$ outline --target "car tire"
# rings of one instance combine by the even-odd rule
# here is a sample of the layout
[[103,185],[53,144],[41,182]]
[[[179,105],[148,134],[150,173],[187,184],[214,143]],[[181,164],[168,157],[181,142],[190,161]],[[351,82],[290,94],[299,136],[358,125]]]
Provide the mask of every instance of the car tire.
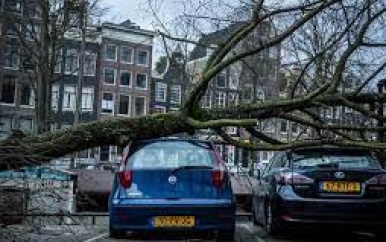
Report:
[[265,219],[264,228],[267,234],[273,236],[283,235],[285,231],[283,229],[280,225],[279,221],[273,219],[274,215],[274,211],[271,204],[270,203],[266,205],[265,214]]
[[235,234],[235,230],[233,229],[229,229],[231,230],[222,230],[218,231],[217,236],[217,240],[215,241],[222,242],[233,242],[234,240]]
[[112,238],[121,238],[125,236],[126,234],[126,232],[124,230],[114,229],[110,227],[109,230],[109,237]]

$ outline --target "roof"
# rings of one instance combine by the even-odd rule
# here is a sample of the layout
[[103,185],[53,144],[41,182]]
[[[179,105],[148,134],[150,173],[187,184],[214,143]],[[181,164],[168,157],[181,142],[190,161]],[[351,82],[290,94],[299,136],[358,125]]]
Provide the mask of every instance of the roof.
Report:
[[[239,22],[231,24],[225,28],[219,30],[202,36],[199,41],[199,44],[204,45],[214,45],[222,43],[226,41],[230,36],[233,33],[241,27],[247,23],[244,22]],[[189,60],[194,60],[202,58],[206,56],[207,55],[206,50],[207,49],[203,46],[197,45],[192,51],[190,54]]]

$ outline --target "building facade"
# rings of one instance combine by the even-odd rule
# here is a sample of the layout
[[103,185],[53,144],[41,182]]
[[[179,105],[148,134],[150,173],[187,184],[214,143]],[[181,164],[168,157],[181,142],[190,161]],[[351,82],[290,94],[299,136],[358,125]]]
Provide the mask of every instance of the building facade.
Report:
[[[98,119],[104,120],[116,117],[134,117],[149,114],[151,72],[152,64],[153,38],[156,36],[154,32],[142,29],[129,20],[120,24],[106,23],[102,24],[101,29],[101,42],[100,46],[101,54],[100,62],[101,74],[99,80],[100,87],[98,105]],[[118,160],[121,154],[121,148],[105,146],[100,148],[100,154],[99,158],[100,162],[113,162]]]
[[[280,46],[275,46],[254,56],[250,57],[231,65],[216,76],[210,84],[206,93],[202,99],[202,108],[230,107],[242,103],[260,102],[271,99],[277,98],[279,94],[278,81],[278,74],[280,67]],[[244,24],[242,22],[230,25],[226,28],[203,36],[199,42],[201,44],[191,51],[190,59],[187,65],[187,72],[193,76],[192,85],[197,81],[200,72],[203,68],[209,57],[213,52],[213,48],[224,41],[236,30]],[[228,165],[232,166],[241,165],[245,167],[249,167],[254,163],[266,161],[271,157],[273,153],[263,152],[253,152],[249,151],[229,145],[219,145],[220,151]],[[270,30],[270,26],[269,22],[263,22],[249,35],[235,47],[234,52],[239,53],[258,46],[260,41],[268,38]],[[227,133],[235,139],[248,143],[251,138],[245,130],[234,127],[227,127]],[[200,131],[199,136],[204,137],[216,135],[207,131]],[[273,124],[259,124],[260,128],[267,129],[268,126]],[[210,46],[208,49],[202,46]]]
[[151,96],[150,109],[150,113],[162,113],[178,111],[181,107],[185,100],[188,89],[188,84],[189,82],[187,74],[185,70],[186,68],[186,62],[184,56],[178,52],[174,52],[171,54],[171,58],[163,57],[160,59],[164,62],[163,66],[155,70],[152,77],[151,88]]

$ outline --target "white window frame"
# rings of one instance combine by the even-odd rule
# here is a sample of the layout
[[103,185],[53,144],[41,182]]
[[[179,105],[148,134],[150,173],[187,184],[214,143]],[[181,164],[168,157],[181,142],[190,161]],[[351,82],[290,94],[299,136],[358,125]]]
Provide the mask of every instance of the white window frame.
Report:
[[220,91],[216,93],[216,103],[217,107],[224,107],[226,106],[226,102],[227,94],[226,92],[220,92]]
[[[134,48],[126,46],[121,46],[120,51],[120,62],[126,64],[133,64],[134,62]],[[126,48],[131,50],[131,58],[129,62],[123,61],[122,58],[122,52],[123,48]]]
[[[53,69],[54,69],[54,73],[61,73],[62,69],[63,59],[63,49],[56,50],[58,51],[58,57],[57,55],[55,65]],[[52,51],[51,52],[52,54]],[[56,69],[57,68],[59,69]]]
[[[171,85],[170,90],[170,103],[173,104],[181,104],[182,100],[182,89],[181,85]],[[178,100],[176,101],[172,99],[173,94],[175,94],[172,92],[177,90],[178,92]]]
[[[166,107],[164,106],[159,105],[155,105],[154,108],[154,112],[152,113],[166,113]],[[161,112],[157,112],[156,110],[163,110]]]
[[[84,71],[84,75],[86,76],[88,76],[92,77],[96,75],[96,68],[97,54],[89,51],[85,52],[85,56]],[[90,58],[91,56],[92,60],[90,61],[92,61],[91,65],[93,69],[92,75],[91,73],[87,73],[86,69],[87,65],[86,66],[87,60],[87,58]]]
[[59,110],[60,88],[58,84],[53,84],[51,87],[51,109],[55,111]]
[[162,82],[156,82],[155,85],[155,94],[154,92],[155,101],[161,102],[165,102],[167,98],[167,84]]
[[[137,49],[136,58],[136,64],[139,66],[145,66],[145,67],[149,66],[150,53],[149,50],[141,49]],[[147,52],[147,55],[146,64],[141,64],[138,62],[139,58],[139,54],[141,51],[146,52]]]
[[[103,114],[110,115],[114,115],[115,109],[115,93],[111,92],[102,92],[101,101],[102,101],[101,104],[101,113]],[[104,101],[108,101],[112,102],[112,111],[111,113],[105,112],[103,112],[104,106]],[[104,94],[107,93],[112,94],[112,100],[104,100],[103,98],[103,94]]]
[[[133,102],[134,108],[134,115],[135,117],[145,115],[147,114],[147,103],[148,101],[146,96],[136,96],[134,99],[134,104]],[[143,98],[144,100],[144,113],[140,115],[137,115],[136,110],[136,99],[138,98]]]
[[[21,104],[21,100],[20,101],[20,106],[24,108],[34,108],[35,106],[35,92],[32,85],[30,85],[30,103],[29,105],[25,105]],[[20,97],[22,93],[22,88],[20,91]],[[27,84],[25,83],[20,83],[20,85]],[[21,99],[21,97],[19,98]]]
[[[107,61],[117,61],[118,53],[117,49],[118,49],[116,44],[105,44],[104,53],[104,60]],[[115,48],[115,58],[113,59],[108,59],[107,56],[107,47],[109,46],[114,46]]]
[[[94,108],[94,87],[82,87],[82,94],[81,111],[84,112],[92,112]],[[86,102],[86,97],[91,97],[90,98],[90,105],[86,105],[89,107],[85,107],[86,104],[89,104],[89,102]],[[87,91],[89,92],[86,92]],[[86,95],[87,93],[87,96]]]
[[177,112],[181,109],[180,108],[174,107],[170,107],[169,110],[169,112]]
[[[135,84],[135,88],[139,90],[147,90],[148,88],[148,75],[146,73],[142,73],[138,72],[137,74],[136,72]],[[146,83],[144,88],[142,87],[140,87],[136,84],[138,84],[138,80],[136,79],[138,79],[138,75],[145,75],[146,79]]]
[[[75,111],[76,107],[76,98],[77,86],[75,85],[64,85],[63,92],[62,109],[64,111]],[[73,88],[74,92],[71,92],[69,97],[70,98],[66,100],[66,92],[66,88]],[[65,102],[66,102],[69,101],[70,103],[70,107],[66,107]]]
[[[5,69],[14,70],[19,70],[20,62],[20,47],[18,44],[17,49],[16,66],[6,66],[5,63],[5,53],[6,53],[4,50],[4,64],[3,68]],[[18,43],[18,38],[13,36],[9,36],[5,41],[5,47],[7,43],[6,42],[7,40],[14,39],[15,42],[13,43]],[[5,51],[5,48],[4,49]]]
[[[131,116],[131,109],[132,99],[131,95],[120,93],[119,92],[118,108],[117,115],[120,116],[128,117]],[[129,98],[129,102],[128,107],[127,114],[124,114],[120,113],[120,104],[121,96],[124,96]]]
[[[69,75],[76,75],[78,74],[79,66],[79,59],[78,50],[74,49],[68,49],[67,48],[66,53],[64,60],[64,74]],[[76,63],[75,70],[72,71],[68,71],[67,68],[67,57],[69,52],[74,52],[76,56]]]
[[[104,67],[103,70],[103,83],[104,85],[108,85],[112,86],[116,85],[117,69],[112,67]],[[106,72],[107,69],[114,70],[114,83],[107,83],[106,80],[105,76]]]
[[[212,107],[213,97],[213,92],[209,91],[207,91],[203,97],[202,100],[202,107],[205,108],[210,108]],[[209,101],[209,105],[205,105],[207,104],[206,101]]]
[[[16,106],[17,97],[18,91],[18,81],[15,77],[13,80],[14,80],[14,91],[15,89],[14,94],[13,103],[9,103],[1,102],[0,100],[0,105],[7,106]],[[6,80],[8,79],[3,79],[2,83],[1,81],[1,85],[2,85],[6,82],[3,81]],[[2,94],[3,86],[1,88],[1,90],[0,94],[1,96]],[[0,97],[1,99],[2,97],[0,96]]]
[[[119,80],[119,84],[122,88],[123,87],[131,88],[133,84],[133,78],[132,71],[126,70],[122,70],[120,71]],[[130,77],[130,84],[128,85],[123,85],[121,82],[122,73],[129,73]]]

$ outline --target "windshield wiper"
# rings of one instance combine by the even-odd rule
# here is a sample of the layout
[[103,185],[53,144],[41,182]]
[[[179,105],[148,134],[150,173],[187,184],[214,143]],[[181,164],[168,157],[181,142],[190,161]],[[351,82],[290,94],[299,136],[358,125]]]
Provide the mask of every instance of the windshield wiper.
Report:
[[213,169],[213,167],[212,166],[202,165],[187,165],[185,166],[181,166],[176,168],[171,171],[172,175],[173,174],[180,170],[187,170],[204,169]]

